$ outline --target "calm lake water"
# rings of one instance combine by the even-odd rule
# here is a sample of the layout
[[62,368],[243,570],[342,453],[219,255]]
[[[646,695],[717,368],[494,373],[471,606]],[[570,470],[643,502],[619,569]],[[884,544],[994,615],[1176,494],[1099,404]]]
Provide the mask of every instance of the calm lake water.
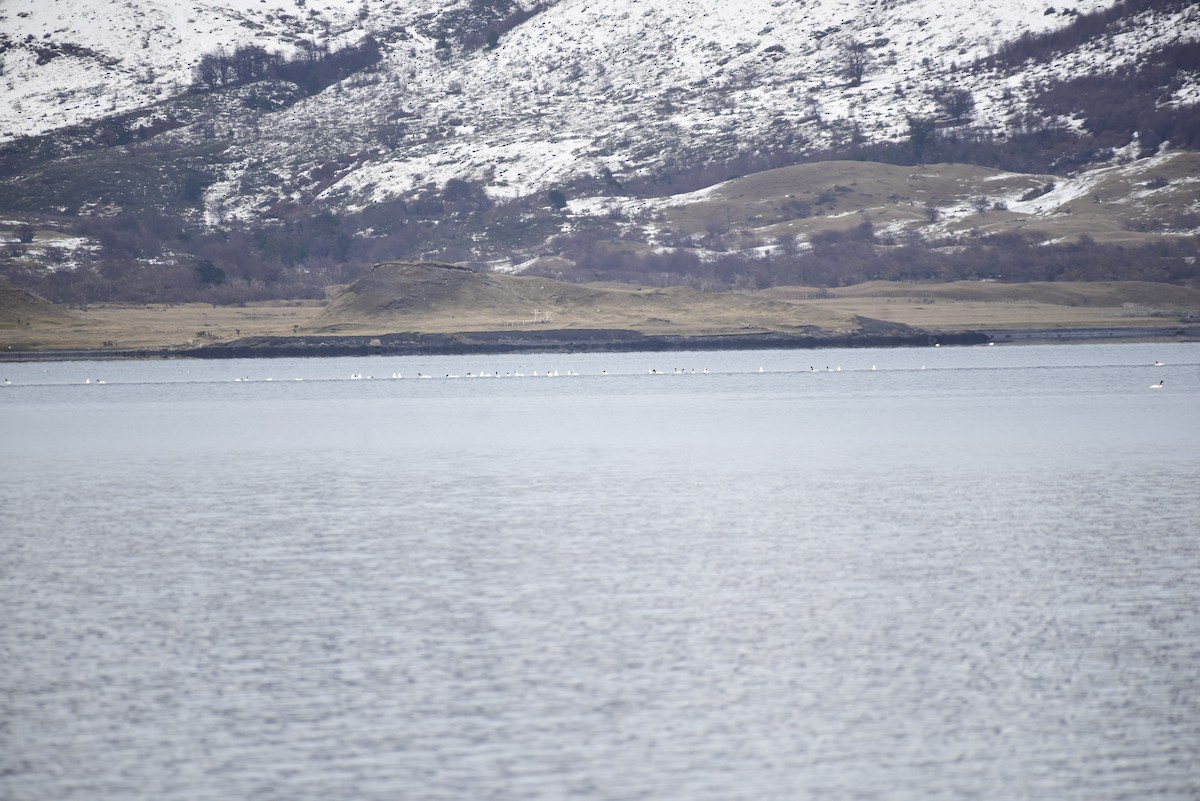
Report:
[[[1,364],[0,579],[0,798],[27,801],[298,799],[668,799],[1197,799],[1200,788],[1200,345],[1122,345],[540,356]],[[465,378],[467,373],[521,371],[525,378]]]

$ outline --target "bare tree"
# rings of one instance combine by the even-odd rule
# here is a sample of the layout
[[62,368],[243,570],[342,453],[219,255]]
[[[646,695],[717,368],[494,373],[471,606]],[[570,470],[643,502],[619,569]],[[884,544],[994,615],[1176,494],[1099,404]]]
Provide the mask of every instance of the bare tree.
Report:
[[851,39],[840,46],[838,57],[840,68],[839,73],[849,81],[850,86],[857,87],[861,84],[871,63],[871,57],[867,45],[855,39]]
[[219,48],[216,52],[203,55],[194,69],[194,74],[196,82],[203,85],[212,90],[225,85],[229,82],[232,73],[231,66],[231,59],[223,48]]
[[973,113],[975,106],[974,96],[968,89],[946,85],[932,90],[931,95],[939,110],[944,116],[959,122]]

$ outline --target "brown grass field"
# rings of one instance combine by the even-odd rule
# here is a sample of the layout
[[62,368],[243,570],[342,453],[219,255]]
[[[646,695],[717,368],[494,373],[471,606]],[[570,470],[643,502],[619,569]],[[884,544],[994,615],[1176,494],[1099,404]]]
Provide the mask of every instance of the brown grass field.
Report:
[[476,273],[437,265],[383,264],[369,276],[343,289],[327,304],[306,301],[227,307],[198,304],[164,305],[94,305],[84,311],[64,310],[7,286],[0,286],[0,351],[141,350],[185,351],[190,347],[257,336],[284,337],[300,335],[376,335],[399,332],[436,333],[507,330],[607,329],[687,336],[740,333],[827,331],[845,334],[859,329],[859,316],[931,330],[1020,329],[1161,327],[1200,319],[1200,290],[1140,282],[1010,284],[979,282],[912,284],[877,282],[829,290],[784,286],[758,292],[702,293],[691,289],[567,284],[546,279]]

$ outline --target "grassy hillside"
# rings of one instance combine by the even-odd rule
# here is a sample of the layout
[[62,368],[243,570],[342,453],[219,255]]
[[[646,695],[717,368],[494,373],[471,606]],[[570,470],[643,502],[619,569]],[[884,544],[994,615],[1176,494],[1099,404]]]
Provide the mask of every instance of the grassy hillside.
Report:
[[692,336],[773,332],[851,334],[878,320],[933,331],[1006,330],[1072,328],[1166,328],[1200,323],[1200,290],[1145,282],[1066,282],[1015,284],[967,281],[942,284],[875,282],[833,289],[791,286],[759,291],[703,293],[691,289],[569,284],[543,278],[497,275],[431,263],[390,263],[380,265],[368,276],[336,292],[329,303],[271,303],[224,306],[205,304],[100,304],[71,314],[19,291],[0,291],[0,350],[104,350],[141,349],[183,352],[193,347],[248,338],[326,335],[440,334],[483,331],[622,330],[651,335]]
[[848,229],[868,219],[878,232],[918,232],[929,238],[973,232],[989,234],[1036,232],[1039,239],[1063,241],[1088,236],[1099,242],[1135,244],[1150,242],[1166,228],[1200,227],[1200,217],[1190,222],[1183,217],[1200,203],[1200,153],[1180,151],[1136,163],[1097,170],[1072,178],[1008,172],[963,164],[933,164],[914,167],[855,161],[831,161],[774,169],[733,180],[709,190],[664,203],[665,227],[683,238],[722,229],[733,233],[735,246],[747,247],[785,236],[808,238],[825,231]]
[[621,285],[569,284],[550,279],[478,273],[464,268],[428,263],[390,263],[377,266],[371,275],[345,288],[311,324],[311,332],[371,334],[397,332],[441,333],[514,329],[626,329],[648,334],[688,335],[801,331],[815,329],[843,333],[858,331],[866,318],[937,330],[968,330],[977,328],[1159,326],[1200,317],[1200,290],[1146,282],[1049,282],[1026,284],[963,281],[944,284],[910,284],[875,282],[835,289],[781,287],[755,292],[704,293],[681,287],[661,289]]
[[14,286],[4,278],[0,276],[0,332],[68,325],[77,322],[78,318],[69,312],[27,291]]
[[758,293],[702,293],[685,287],[651,288],[622,285],[571,284],[546,278],[483,273],[448,264],[399,262],[383,264],[333,298],[324,312],[311,323],[313,331],[347,333],[374,333],[416,331],[436,333],[489,330],[586,328],[638,330],[644,333],[681,335],[800,330],[811,327],[843,331],[857,330],[858,324],[851,314],[773,299]]

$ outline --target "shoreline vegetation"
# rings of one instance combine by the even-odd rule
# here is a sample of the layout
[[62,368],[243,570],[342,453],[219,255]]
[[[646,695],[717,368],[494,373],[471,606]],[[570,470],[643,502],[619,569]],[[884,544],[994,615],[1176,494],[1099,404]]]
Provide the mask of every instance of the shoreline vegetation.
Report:
[[0,285],[0,361],[73,359],[178,358],[556,352],[861,347],[1099,341],[1200,341],[1200,289],[1141,281],[1008,283],[977,281],[938,283],[872,282],[841,288],[779,287],[765,290],[703,293],[689,288],[567,283],[545,278],[486,273],[452,265],[423,262],[388,262],[352,284],[331,289],[329,301],[276,301],[234,306],[200,304],[95,305],[67,310],[10,285]]

